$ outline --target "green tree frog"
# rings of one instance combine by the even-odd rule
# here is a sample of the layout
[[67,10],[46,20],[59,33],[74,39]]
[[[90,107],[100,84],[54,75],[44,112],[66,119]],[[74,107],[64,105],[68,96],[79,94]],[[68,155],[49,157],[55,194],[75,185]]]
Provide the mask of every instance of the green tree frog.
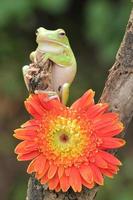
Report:
[[[52,87],[56,93],[60,96],[62,103],[66,104],[69,94],[69,88],[75,76],[77,68],[76,61],[72,50],[70,46],[69,41],[64,30],[62,29],[52,30],[48,30],[42,27],[41,27],[37,29],[36,37],[36,41],[38,45],[37,49],[29,55],[32,62],[36,63],[36,56],[38,52],[43,53],[43,63],[45,63],[48,59],[52,61],[53,62],[52,73]],[[27,66],[24,66],[23,72],[25,76],[25,68],[27,71]]]

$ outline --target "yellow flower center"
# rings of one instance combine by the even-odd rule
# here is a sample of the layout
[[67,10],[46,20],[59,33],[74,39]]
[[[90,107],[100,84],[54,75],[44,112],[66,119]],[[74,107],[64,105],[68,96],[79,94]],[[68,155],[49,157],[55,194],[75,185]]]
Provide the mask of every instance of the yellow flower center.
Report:
[[56,160],[58,158],[59,163],[62,164],[66,163],[68,166],[72,161],[76,161],[78,159],[76,158],[82,157],[86,148],[86,145],[88,145],[88,138],[85,129],[81,128],[81,126],[77,119],[73,119],[66,117],[58,116],[58,117],[51,121],[50,124],[50,130],[47,135],[48,146],[49,152],[50,152],[56,156]]
[[55,163],[57,166],[62,165],[65,167],[72,166],[72,165],[79,166],[83,163],[88,162],[88,157],[91,156],[92,152],[96,150],[96,138],[93,129],[93,125],[92,123],[83,112],[81,117],[76,111],[70,109],[66,109],[62,114],[63,115],[57,115],[56,113],[52,112],[44,115],[41,122],[40,127],[37,132],[38,132],[36,140],[37,144],[38,142],[40,152],[42,152],[49,161],[51,163]]
[[60,141],[64,143],[66,143],[69,139],[67,135],[68,134],[62,133],[60,136]]

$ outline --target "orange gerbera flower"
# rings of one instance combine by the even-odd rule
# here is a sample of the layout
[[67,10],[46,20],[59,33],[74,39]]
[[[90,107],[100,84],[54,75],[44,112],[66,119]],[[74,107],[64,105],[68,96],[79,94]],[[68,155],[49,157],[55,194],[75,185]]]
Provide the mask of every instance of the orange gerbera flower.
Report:
[[111,177],[116,174],[119,168],[117,167],[122,164],[116,157],[107,152],[107,150],[121,147],[125,144],[125,140],[114,137],[123,130],[123,125],[119,120],[118,114],[114,113],[108,112],[108,104],[102,103],[94,104],[94,91],[89,90],[69,108],[64,105],[57,99],[49,99],[46,94],[32,94],[25,102],[26,109],[34,118],[22,125],[20,129],[16,129],[14,135],[17,139],[24,140],[16,146],[15,152],[19,161],[32,160],[28,167],[27,171],[29,174],[34,173],[36,178],[43,184],[48,184],[49,189],[57,191],[61,190],[65,192],[71,187],[76,192],[80,192],[82,188],[82,185],[90,189],[94,187],[95,183],[103,186],[103,175]]

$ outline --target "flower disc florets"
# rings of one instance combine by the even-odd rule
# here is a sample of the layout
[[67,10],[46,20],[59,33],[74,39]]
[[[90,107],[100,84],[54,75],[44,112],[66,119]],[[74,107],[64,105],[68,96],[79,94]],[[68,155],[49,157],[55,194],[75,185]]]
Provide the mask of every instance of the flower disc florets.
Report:
[[120,147],[126,144],[124,140],[114,137],[123,130],[123,126],[119,119],[118,114],[114,113],[108,112],[108,105],[104,103],[94,104],[94,91],[89,90],[69,108],[60,103],[59,99],[49,99],[46,94],[32,94],[25,102],[26,109],[34,117],[22,125],[20,129],[16,129],[14,136],[23,141],[16,147],[15,151],[18,155],[18,160],[32,160],[28,167],[27,172],[30,173],[35,173],[35,177],[43,184],[48,183],[49,189],[59,191],[61,188],[65,193],[69,188],[71,186],[75,192],[80,192],[83,185],[90,189],[96,184],[103,185],[103,175],[111,177],[116,174],[119,168],[118,167],[122,163],[115,157],[106,151],[107,150]]

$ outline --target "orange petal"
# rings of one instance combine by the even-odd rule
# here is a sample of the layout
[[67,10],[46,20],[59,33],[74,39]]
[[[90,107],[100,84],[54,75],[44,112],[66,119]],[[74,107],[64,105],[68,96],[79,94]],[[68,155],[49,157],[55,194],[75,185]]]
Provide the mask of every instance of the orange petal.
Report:
[[27,141],[22,141],[24,142],[19,143],[16,147],[14,151],[16,154],[21,153],[23,152],[27,143],[25,142]]
[[59,182],[59,179],[57,173],[53,178],[49,180],[48,185],[50,190],[54,190],[57,186]]
[[43,185],[49,182],[47,181],[49,180],[47,174],[45,174],[40,181],[42,185]]
[[63,109],[61,108],[65,109],[66,107],[62,104],[60,102],[58,98],[50,99],[47,94],[41,93],[39,94],[34,94],[30,95],[30,96],[25,102],[25,106],[28,112],[37,119],[41,118],[47,111],[54,110],[58,113]]
[[84,180],[90,184],[93,182],[93,174],[91,169],[90,166],[85,165],[81,165],[81,167],[79,169],[81,175]]
[[[100,122],[102,120],[103,121],[104,119],[106,123],[107,123],[111,121],[119,121],[119,114],[114,112],[105,112],[107,113],[103,113],[103,115],[99,117]],[[108,105],[108,104],[107,103],[107,105]]]
[[[42,172],[40,173],[37,172],[36,175],[36,177],[38,180],[42,178],[47,172],[49,168],[49,162],[46,160],[44,168]],[[47,175],[47,177],[48,177],[48,176]]]
[[30,173],[37,172],[36,174],[36,178],[39,179],[43,176],[45,175],[46,170],[48,170],[49,165],[46,164],[46,160],[43,155],[39,155],[38,157],[33,160],[32,160],[27,169],[27,173],[32,174]]
[[110,170],[106,169],[101,169],[102,174],[110,178],[113,178],[114,175]]
[[37,150],[38,146],[35,142],[29,141],[24,141],[20,143],[16,146],[15,151],[16,154],[23,154],[28,153],[32,151]]
[[51,164],[48,171],[48,177],[49,179],[53,178],[57,170],[57,166],[53,164]]
[[99,129],[97,130],[105,128],[111,125],[111,126],[115,124],[118,124],[119,120],[118,121],[119,117],[117,116],[120,116],[116,113],[106,113],[104,114],[98,118],[94,119],[93,123],[95,127],[95,130]]
[[58,192],[62,189],[61,188],[59,183],[55,189],[56,192]]
[[69,178],[69,183],[73,189],[75,193],[76,192],[81,192],[82,186],[81,181],[81,177],[79,172],[77,168],[76,167],[72,167],[71,170]]
[[112,173],[116,174],[117,172],[118,170],[119,172],[119,167],[115,165],[113,165],[109,163],[108,164],[108,168]]
[[100,146],[105,149],[110,149],[119,148],[125,145],[125,140],[124,140],[120,138],[116,138],[106,137],[102,137],[102,140],[103,142]]
[[97,153],[95,156],[95,163],[98,167],[103,168],[107,168],[107,163],[100,155],[100,153]]
[[39,118],[42,116],[45,111],[41,105],[37,94],[34,94],[30,95],[28,99],[24,102],[25,104],[25,106],[28,112],[33,116],[38,119]]
[[63,175],[64,171],[64,167],[61,165],[60,167],[59,165],[58,172],[59,180]]
[[45,173],[48,171],[49,167],[49,162],[50,161],[46,160],[45,167],[43,171]]
[[90,89],[91,90],[88,90],[85,94],[72,104],[71,108],[77,110],[79,110],[87,108],[91,105],[94,104],[94,98],[95,92],[94,91]]
[[32,106],[26,101],[24,101],[24,104],[26,109],[28,113],[37,119],[41,117],[40,114],[38,114],[36,110],[34,110]]
[[124,130],[122,129],[124,128],[122,123],[120,121],[119,123],[113,124],[111,126],[111,124],[105,127],[101,127],[101,129],[99,126],[99,129],[95,129],[95,131],[98,136],[105,137],[111,137],[117,135]]
[[90,164],[93,174],[94,180],[97,184],[102,185],[103,185],[104,181],[103,177],[99,169],[99,168],[92,164]]
[[102,157],[103,159],[110,163],[114,165],[121,165],[121,162],[113,155],[109,153],[104,151],[100,151],[99,153]]
[[48,111],[53,110],[57,111],[57,112],[61,110],[63,109],[61,108],[67,108],[58,100],[60,99],[56,98],[51,99],[47,97],[44,98],[43,94],[41,93],[37,95],[39,96],[38,97],[40,101],[41,106],[46,110]]
[[35,171],[34,167],[35,159],[31,161],[27,169],[27,173],[30,174],[34,172]]
[[35,130],[33,129],[34,130],[23,128],[18,129],[14,130],[15,134],[13,136],[17,138],[17,139],[24,140],[33,140],[35,138],[36,134]]
[[[69,177],[65,175],[63,175],[60,179],[60,186],[63,192],[66,192],[68,190],[70,186],[69,181]],[[76,178],[76,177],[75,176],[75,178]]]
[[86,182],[82,177],[81,180],[81,181],[84,186],[90,189],[92,189],[94,186],[94,181],[90,183]]
[[46,161],[46,157],[45,159],[44,155],[40,154],[36,159],[34,166],[35,170],[38,174],[42,174],[42,171],[44,175],[44,170]]
[[31,120],[29,120],[20,126],[23,128],[32,127],[34,126],[38,127],[38,123],[39,123],[37,120],[33,119]]
[[91,119],[95,119],[97,117],[101,116],[104,112],[108,110],[108,104],[104,103],[99,103],[95,105],[93,105],[88,109],[87,114],[88,118]]
[[65,169],[65,172],[66,176],[69,176],[71,171],[71,168],[69,167]]
[[31,160],[38,156],[40,153],[41,152],[35,151],[25,154],[19,154],[17,158],[20,162],[21,161]]

